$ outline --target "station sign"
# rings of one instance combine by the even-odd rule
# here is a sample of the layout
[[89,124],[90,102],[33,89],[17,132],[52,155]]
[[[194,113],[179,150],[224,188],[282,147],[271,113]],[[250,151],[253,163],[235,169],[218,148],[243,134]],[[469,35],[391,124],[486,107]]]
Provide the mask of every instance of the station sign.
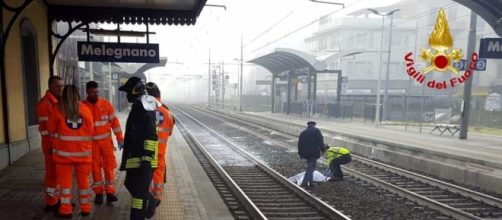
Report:
[[110,62],[144,63],[159,63],[159,44],[148,44],[126,43],[116,43],[94,42],[88,42],[82,41],[77,43],[78,53],[78,60],[81,61]]
[[500,94],[496,93],[491,93],[486,97],[485,106],[485,110],[488,111],[501,111],[502,109],[502,97]]
[[480,44],[479,53],[480,58],[501,59],[502,59],[502,38],[484,38],[480,40]]

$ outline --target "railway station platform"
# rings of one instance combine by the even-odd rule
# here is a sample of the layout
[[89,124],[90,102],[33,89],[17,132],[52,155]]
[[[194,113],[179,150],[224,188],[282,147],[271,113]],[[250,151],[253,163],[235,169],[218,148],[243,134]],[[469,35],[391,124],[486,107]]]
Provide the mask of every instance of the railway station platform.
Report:
[[[164,198],[155,215],[152,219],[234,219],[221,199],[218,193],[197,160],[180,132],[176,128],[168,144],[167,167],[167,182],[165,186]],[[43,219],[57,219],[52,212],[45,212],[43,188],[44,166],[42,150],[38,149],[28,153],[13,164],[0,171],[0,219],[28,219],[32,220]],[[81,217],[77,207],[74,211],[73,219],[129,219],[130,195],[123,185],[125,172],[116,171],[117,188],[119,201],[111,205],[94,205],[91,217]],[[125,125],[127,113],[118,113],[123,128]],[[118,161],[121,157],[121,151],[116,151]],[[78,204],[76,196],[72,202]]]
[[287,115],[283,113],[249,112],[238,112],[215,110],[221,113],[293,135],[298,135],[306,126],[306,122],[312,120],[317,122],[317,127],[321,129],[328,144],[333,145],[346,146],[356,153],[406,168],[412,169],[467,185],[475,186],[493,192],[502,193],[502,188],[499,183],[502,179],[502,137],[498,136],[469,133],[468,140],[461,140],[456,137],[433,135],[427,129],[422,133],[401,130],[390,126],[381,126],[377,127],[369,123],[351,122],[322,118],[307,119],[297,115]]

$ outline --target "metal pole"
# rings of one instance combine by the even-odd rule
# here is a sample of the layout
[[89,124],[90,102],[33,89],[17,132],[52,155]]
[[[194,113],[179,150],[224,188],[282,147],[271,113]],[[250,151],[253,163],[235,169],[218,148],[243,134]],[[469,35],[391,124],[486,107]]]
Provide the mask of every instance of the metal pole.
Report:
[[109,72],[109,81],[108,79],[109,83],[108,85],[109,87],[109,101],[113,103],[114,102],[112,98],[112,69],[111,62],[108,62]]
[[384,97],[383,104],[383,121],[388,120],[388,93],[390,69],[391,53],[392,32],[393,18],[393,14],[394,13],[390,14],[390,23],[389,38],[387,54],[387,63],[385,79]]
[[313,99],[314,107],[317,100],[317,74],[318,73],[314,72],[313,79]]
[[295,74],[294,77],[295,81],[294,92],[294,100],[297,101],[298,101],[298,75]]
[[[472,86],[472,76],[465,81],[464,88],[464,93],[463,97],[464,101],[462,107],[461,122],[461,126],[460,130],[459,139],[467,139],[470,109],[471,94]],[[470,28],[468,38],[467,55],[468,57],[475,51],[476,32],[477,14],[471,10],[470,21]],[[474,75],[474,72],[471,74]]]
[[[411,77],[409,79],[407,94],[406,96],[407,96],[406,100],[407,100],[405,108],[405,131],[407,131],[408,123],[408,103],[410,100],[411,91],[413,87],[413,81]],[[417,51],[418,37],[418,20],[416,23],[415,34],[415,36],[414,41],[415,39],[414,46],[414,51]]]
[[242,107],[243,102],[242,104],[243,94],[243,61],[243,36],[241,33],[241,49],[240,66],[240,71],[239,94],[239,111],[243,112],[242,111]]
[[405,131],[407,131],[408,125],[408,104],[411,91],[413,83],[411,76],[410,79],[408,81],[408,87],[406,93],[404,105],[404,117]]
[[311,118],[311,101],[312,83],[311,71],[309,68],[308,72],[307,83],[308,81],[307,90],[308,90],[307,97],[307,117],[310,118]]
[[336,99],[335,112],[334,116],[335,118],[339,118],[340,112],[341,101],[342,85],[342,72],[340,71],[338,71],[337,82],[337,92]]
[[210,108],[211,96],[211,61],[210,50],[209,48],[208,59],[208,88],[208,108]]
[[236,109],[239,105],[240,107],[240,99],[238,100],[239,93],[238,93],[240,90],[240,82],[241,78],[240,71],[240,62],[239,60],[235,60],[237,61],[237,84],[235,84],[234,88],[233,103],[234,107],[234,111],[236,111]]
[[376,124],[374,125],[378,126],[380,123],[380,96],[382,72],[383,53],[383,49],[384,39],[383,41],[384,35],[384,16],[382,16],[382,29],[381,38],[380,57],[380,61],[378,78],[377,85],[377,89],[376,93],[377,97],[376,96],[375,118]]
[[274,74],[272,74],[272,78],[271,91],[271,113],[274,113],[275,111],[275,88],[276,84],[275,79],[276,78]]
[[423,117],[424,112],[425,108],[425,98],[426,100],[425,93],[425,83],[422,83],[422,103],[420,115],[420,126],[419,130],[421,134],[422,131],[424,118]]
[[290,111],[290,98],[291,94],[290,96],[291,88],[291,75],[293,72],[294,71],[290,71],[287,76],[287,91],[286,95],[287,93],[286,106],[286,114],[289,115]]
[[222,66],[221,70],[222,76],[222,84],[221,82],[222,89],[222,93],[221,91],[222,97],[222,107],[224,111],[225,107],[225,99],[224,101],[225,97],[225,78],[224,65],[224,61],[222,61]]

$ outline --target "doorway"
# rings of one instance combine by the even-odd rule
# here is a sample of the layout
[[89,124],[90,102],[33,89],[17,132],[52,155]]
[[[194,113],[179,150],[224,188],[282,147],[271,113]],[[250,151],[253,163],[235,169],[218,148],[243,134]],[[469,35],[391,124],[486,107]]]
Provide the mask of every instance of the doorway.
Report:
[[40,97],[39,78],[39,74],[38,49],[36,32],[31,22],[27,19],[23,19],[20,24],[21,36],[21,46],[23,69],[25,100],[24,99],[25,105],[27,136],[30,151],[40,147],[40,138],[38,132],[38,119],[36,109],[37,104]]

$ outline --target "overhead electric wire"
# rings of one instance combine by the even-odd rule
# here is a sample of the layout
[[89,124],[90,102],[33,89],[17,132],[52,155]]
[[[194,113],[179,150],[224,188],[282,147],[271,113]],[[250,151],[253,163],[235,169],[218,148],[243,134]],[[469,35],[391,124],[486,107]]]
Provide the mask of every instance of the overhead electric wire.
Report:
[[[319,18],[312,21],[307,24],[300,27],[286,34],[281,37],[269,42],[262,46],[253,50],[252,53],[258,52],[257,51],[269,46],[274,43],[283,39],[319,21],[321,19],[327,16],[330,16],[335,13],[338,12],[344,9],[339,9]],[[392,25],[395,26],[409,22],[421,17],[423,17],[432,14],[437,13],[437,10],[438,9],[434,8],[414,15],[397,21]],[[440,6],[446,9],[458,5],[454,2],[453,2]],[[355,38],[347,39],[343,41],[342,42],[342,43],[349,42],[356,39],[360,38],[361,37],[357,37]],[[381,31],[379,30],[377,31],[372,31],[364,32],[367,34],[377,33]],[[357,3],[358,2],[354,2],[354,3],[346,7],[347,8]]]
[[250,44],[252,43],[269,32],[268,31],[272,30],[271,29],[275,27],[282,22],[292,14],[296,11],[296,7],[295,9],[291,11],[285,16],[280,19],[275,23],[268,28],[260,34],[248,42],[243,45],[243,47],[245,47]]

